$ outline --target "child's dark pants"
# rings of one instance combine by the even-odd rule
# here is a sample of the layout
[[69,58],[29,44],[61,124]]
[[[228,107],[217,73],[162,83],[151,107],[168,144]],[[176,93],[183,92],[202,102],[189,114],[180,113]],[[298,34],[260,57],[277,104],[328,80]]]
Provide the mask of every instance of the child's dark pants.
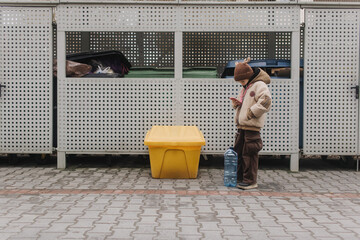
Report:
[[260,134],[261,132],[238,129],[235,140],[234,149],[238,155],[238,173],[237,177],[238,181],[245,183],[252,184],[257,183],[257,177],[259,157],[258,153],[262,149],[263,145]]

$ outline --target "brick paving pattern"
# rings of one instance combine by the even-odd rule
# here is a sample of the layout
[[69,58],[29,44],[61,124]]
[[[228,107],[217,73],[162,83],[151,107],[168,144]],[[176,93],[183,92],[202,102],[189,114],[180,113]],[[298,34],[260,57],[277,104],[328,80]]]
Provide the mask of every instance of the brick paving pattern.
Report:
[[18,167],[2,166],[0,172],[0,239],[159,239],[327,239],[360,239],[360,188],[359,173],[349,169],[321,170],[308,170],[297,173],[279,169],[260,169],[259,174],[259,189],[246,191],[223,186],[223,172],[221,168],[200,168],[198,179],[152,179],[148,167],[122,167],[118,168],[90,167],[78,167],[60,170],[53,167],[25,166]]

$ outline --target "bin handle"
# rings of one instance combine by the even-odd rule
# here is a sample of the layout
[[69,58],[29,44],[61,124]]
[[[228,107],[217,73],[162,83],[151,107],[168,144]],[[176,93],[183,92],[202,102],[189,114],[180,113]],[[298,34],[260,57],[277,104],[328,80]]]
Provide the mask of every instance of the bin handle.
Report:
[[6,88],[6,86],[1,84],[0,82],[0,98],[1,96],[1,90],[2,88]]
[[355,89],[356,91],[356,99],[359,99],[359,85],[358,85],[354,87],[351,87],[351,89]]

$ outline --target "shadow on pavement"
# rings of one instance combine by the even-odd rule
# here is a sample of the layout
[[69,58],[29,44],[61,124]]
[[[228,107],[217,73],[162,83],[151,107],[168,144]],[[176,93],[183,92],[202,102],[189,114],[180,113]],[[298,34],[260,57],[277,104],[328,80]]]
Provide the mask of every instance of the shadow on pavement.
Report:
[[[67,169],[82,168],[150,168],[149,155],[67,155]],[[306,156],[300,159],[300,171],[321,170],[333,170],[352,171],[356,170],[356,161],[344,161],[340,156],[330,156],[326,159],[322,159],[321,156]],[[0,157],[0,167],[45,167],[56,168],[56,156],[46,156],[45,160],[43,155],[16,155],[8,156],[4,155]],[[259,169],[266,170],[289,170],[290,160],[290,156],[269,156],[260,156]],[[207,160],[205,160],[201,155],[199,166],[199,168],[208,168],[223,169],[223,155],[208,155]]]

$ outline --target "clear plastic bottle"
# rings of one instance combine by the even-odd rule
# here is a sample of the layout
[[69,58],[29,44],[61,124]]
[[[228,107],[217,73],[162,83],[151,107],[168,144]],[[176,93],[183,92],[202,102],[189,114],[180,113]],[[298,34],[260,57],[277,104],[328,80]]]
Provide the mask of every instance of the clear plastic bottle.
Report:
[[231,147],[225,152],[224,157],[224,185],[228,187],[236,187],[237,183],[237,171],[238,157],[236,152],[235,152],[233,147]]

